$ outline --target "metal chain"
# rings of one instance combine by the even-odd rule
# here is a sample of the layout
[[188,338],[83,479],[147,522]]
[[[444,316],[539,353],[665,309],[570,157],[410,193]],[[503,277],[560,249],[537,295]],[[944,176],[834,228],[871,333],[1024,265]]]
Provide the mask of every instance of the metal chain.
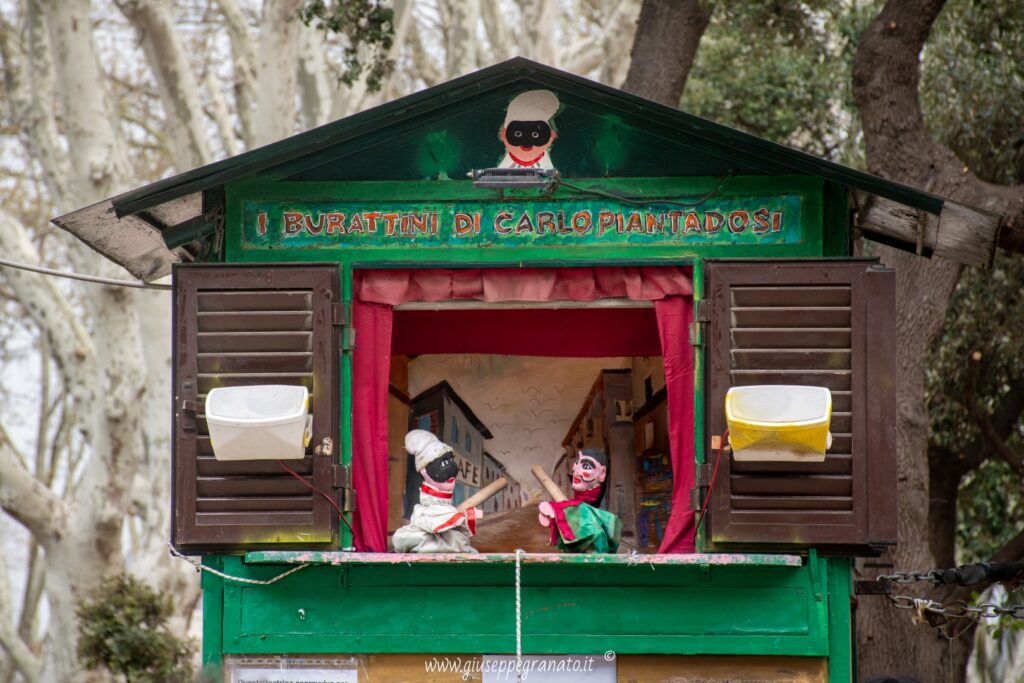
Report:
[[893,583],[904,584],[927,581],[938,585],[943,583],[943,570],[937,570],[922,571],[899,572],[887,575],[881,575],[875,578],[878,581],[888,581]]
[[1024,620],[1024,605],[1002,606],[997,603],[987,602],[976,605],[970,605],[963,601],[956,601],[947,606],[932,600],[917,598],[906,595],[889,595],[889,599],[894,606],[899,609],[914,609],[920,613],[927,612],[955,619],[967,618],[973,620],[1006,616],[1016,619]]

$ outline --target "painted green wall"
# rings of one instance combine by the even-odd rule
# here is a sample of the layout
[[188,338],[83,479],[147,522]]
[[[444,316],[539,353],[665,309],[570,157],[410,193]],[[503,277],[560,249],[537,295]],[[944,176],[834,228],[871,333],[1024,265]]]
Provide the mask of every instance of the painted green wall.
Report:
[[[660,566],[528,565],[523,568],[523,649],[530,653],[590,653],[745,654],[829,656],[830,681],[850,680],[850,563],[844,559],[818,559],[812,549],[804,566]],[[514,567],[508,562],[479,565],[312,565],[270,586],[238,584],[204,573],[204,665],[215,674],[224,654],[305,653],[505,653],[514,651]],[[724,240],[705,244],[521,244],[514,246],[451,246],[441,249],[378,245],[354,247],[307,243],[302,249],[243,241],[244,202],[283,202],[301,209],[302,200],[331,204],[413,201],[452,202],[540,201],[538,191],[509,192],[501,199],[494,190],[475,190],[467,181],[424,181],[403,183],[247,182],[228,185],[223,260],[229,262],[337,262],[341,269],[344,301],[351,301],[353,268],[386,266],[467,267],[486,265],[592,265],[691,264],[694,268],[696,300],[702,296],[701,261],[705,258],[841,257],[849,255],[846,190],[805,176],[731,178],[723,192],[769,195],[795,193],[801,197],[800,239],[779,245]],[[620,196],[669,199],[700,196],[716,189],[720,178],[690,178],[578,180],[579,185]],[[267,580],[289,566],[246,563],[240,556],[206,556],[205,564],[234,576]],[[350,353],[341,354],[342,462],[351,459]],[[703,460],[702,358],[698,353],[695,378],[697,459]],[[560,188],[550,199],[567,199],[570,195]],[[345,529],[342,546],[351,541]]]
[[[591,654],[612,650],[621,654],[727,654],[829,656],[832,681],[848,680],[850,623],[849,564],[846,560],[817,558],[812,552],[804,566],[668,565],[603,566],[588,564],[522,566],[523,652],[538,654]],[[436,564],[312,565],[271,585],[248,585],[225,581],[208,573],[204,579],[204,663],[209,667],[218,667],[222,654],[377,653],[506,653],[515,652],[515,566],[509,561],[473,566]],[[265,580],[283,573],[290,565],[247,564],[237,555],[206,559],[208,564],[233,576]]]

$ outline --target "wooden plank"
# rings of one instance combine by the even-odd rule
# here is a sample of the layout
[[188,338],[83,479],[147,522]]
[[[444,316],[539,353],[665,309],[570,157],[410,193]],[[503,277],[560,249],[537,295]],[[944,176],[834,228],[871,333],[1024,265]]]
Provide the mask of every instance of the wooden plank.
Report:
[[735,328],[731,330],[731,339],[735,349],[751,348],[771,348],[786,349],[793,348],[795,341],[803,348],[825,348],[848,349],[852,335],[848,328],[780,328]]
[[846,307],[732,307],[732,328],[747,328],[752,327],[763,328],[782,327],[795,328],[808,327],[815,328],[850,327],[850,309]]
[[742,369],[776,368],[781,369],[820,369],[849,370],[851,366],[850,349],[746,349],[732,351],[733,368]]
[[790,385],[805,385],[825,387],[831,390],[849,390],[853,384],[850,370],[784,370],[765,369],[747,370],[737,369],[732,371],[731,375],[736,386],[781,384]]
[[308,311],[293,311],[229,312],[216,311],[212,312],[199,312],[197,318],[197,332],[224,332],[301,331],[312,330],[312,313]]
[[308,352],[221,352],[217,353],[197,353],[197,360],[199,373],[247,373],[251,372],[262,373],[311,373],[313,369],[313,355]]
[[313,373],[307,373],[250,373],[208,373],[197,376],[199,392],[207,395],[211,389],[222,386],[248,386],[270,384],[305,386],[312,392],[313,386]]
[[968,265],[985,268],[991,268],[997,244],[997,238],[1002,218],[1000,214],[962,204],[946,199],[939,217],[939,223],[934,251],[935,255]]
[[215,497],[200,497],[197,501],[197,511],[201,513],[212,512],[255,512],[278,511],[302,511],[309,512],[312,508],[312,491],[309,495],[297,496]]
[[264,510],[247,512],[196,512],[196,522],[198,527],[207,527],[211,533],[210,544],[221,545],[239,545],[254,546],[262,542],[273,542],[277,539],[286,543],[289,537],[297,531],[296,527],[308,527],[314,524],[314,513],[307,511],[279,510],[271,512]]
[[[197,440],[204,445],[196,459],[198,476],[207,477],[277,475],[286,474],[277,461],[273,460],[222,461],[215,459],[208,437],[201,437]],[[298,474],[308,476],[312,474],[313,466],[313,456],[308,456],[301,460],[291,460],[286,462],[287,466]]]
[[249,476],[197,477],[197,497],[204,498],[244,497],[261,496],[307,496],[311,490],[289,474],[285,473],[281,475]]
[[853,510],[853,500],[851,496],[823,496],[819,495],[807,496],[798,496],[786,494],[779,496],[758,496],[736,495],[732,496],[732,507],[737,510],[804,510],[808,511],[829,510]]
[[312,350],[312,331],[279,331],[275,332],[241,331],[239,332],[201,332],[197,334],[197,352],[202,353],[229,352],[295,352]]
[[277,311],[308,311],[312,309],[312,292],[308,290],[254,290],[216,291],[218,290],[200,292],[197,296],[199,311],[212,312],[216,311],[231,312],[249,311],[254,312]]
[[819,463],[744,461],[731,461],[731,472],[738,474],[749,474],[762,473],[828,475],[848,475],[852,473],[852,456],[847,453],[836,453],[828,452],[825,460]]
[[849,286],[758,286],[754,287],[736,286],[731,289],[732,303],[734,307],[782,307],[835,306],[848,307],[851,302],[851,291]]
[[851,496],[853,488],[851,478],[847,475],[776,475],[759,474],[757,475],[732,475],[731,480],[731,490],[734,495],[756,495],[760,494],[781,496],[785,495],[796,496]]

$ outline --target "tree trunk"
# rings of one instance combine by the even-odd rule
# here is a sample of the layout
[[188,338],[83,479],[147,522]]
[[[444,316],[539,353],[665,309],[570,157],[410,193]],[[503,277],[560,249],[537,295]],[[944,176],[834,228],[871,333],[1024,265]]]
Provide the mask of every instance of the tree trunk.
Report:
[[[854,62],[853,86],[856,103],[862,118],[869,171],[968,204],[987,208],[1004,214],[1004,230],[1020,222],[1022,189],[994,186],[977,179],[951,151],[932,138],[925,125],[918,96],[921,50],[944,4],[942,0],[890,0],[862,36]],[[950,297],[962,273],[960,266],[938,258],[928,260],[890,248],[879,247],[883,262],[897,270],[897,352],[899,373],[897,434],[899,487],[898,546],[887,555],[897,571],[924,570],[939,567],[949,559],[956,520],[940,505],[938,519],[929,519],[931,487],[929,479],[928,438],[929,421],[924,373],[932,343],[943,326]],[[896,610],[884,599],[861,599],[858,610],[859,668],[864,679],[885,675],[911,675],[923,681],[947,680],[947,673],[962,680],[970,645],[969,637],[949,642],[928,626],[914,626],[904,610]],[[948,497],[950,488],[936,481],[936,493]],[[919,585],[901,593],[924,595]],[[934,528],[940,521],[945,528]]]
[[711,19],[711,8],[700,0],[644,0],[639,17],[631,55],[631,63],[623,88],[628,92],[674,107],[678,106],[702,36]]

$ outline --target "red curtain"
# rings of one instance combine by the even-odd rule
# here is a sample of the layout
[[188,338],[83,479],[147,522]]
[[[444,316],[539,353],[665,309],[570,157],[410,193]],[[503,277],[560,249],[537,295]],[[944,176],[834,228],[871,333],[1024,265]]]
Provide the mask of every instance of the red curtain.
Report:
[[505,268],[483,269],[396,269],[363,271],[357,290],[357,296],[361,301],[394,305],[415,301],[431,302],[476,300],[490,302],[505,302],[592,301],[604,298],[621,298],[652,301],[675,295],[692,295],[692,284],[688,267],[598,267],[594,268]]
[[353,516],[354,545],[360,551],[385,552],[388,516],[388,447],[387,411],[392,329],[392,307],[364,302],[355,299],[353,303],[352,323],[358,335],[353,355],[352,382],[352,440],[353,444],[352,477],[356,497],[357,509]]
[[[692,308],[692,286],[688,267],[613,267],[601,268],[499,269],[450,270],[446,269],[370,270],[356,273],[353,321],[357,335],[353,361],[353,482],[357,493],[358,511],[354,516],[356,549],[378,553],[386,550],[387,501],[387,391],[391,354],[456,353],[494,353],[567,357],[663,356],[666,378],[674,486],[672,511],[659,552],[692,552],[694,545],[693,511],[689,509],[689,493],[694,483],[693,352],[687,341]],[[655,309],[633,308],[409,311],[393,312],[392,306],[414,301],[478,300],[485,301],[591,301],[603,298],[624,298],[655,301]]]
[[659,553],[689,553],[694,551],[694,513],[689,504],[689,495],[695,484],[694,397],[694,378],[693,351],[689,344],[688,327],[692,317],[692,297],[675,296],[657,301],[655,305],[666,380],[670,451],[673,474],[673,489],[671,514],[659,549]]

